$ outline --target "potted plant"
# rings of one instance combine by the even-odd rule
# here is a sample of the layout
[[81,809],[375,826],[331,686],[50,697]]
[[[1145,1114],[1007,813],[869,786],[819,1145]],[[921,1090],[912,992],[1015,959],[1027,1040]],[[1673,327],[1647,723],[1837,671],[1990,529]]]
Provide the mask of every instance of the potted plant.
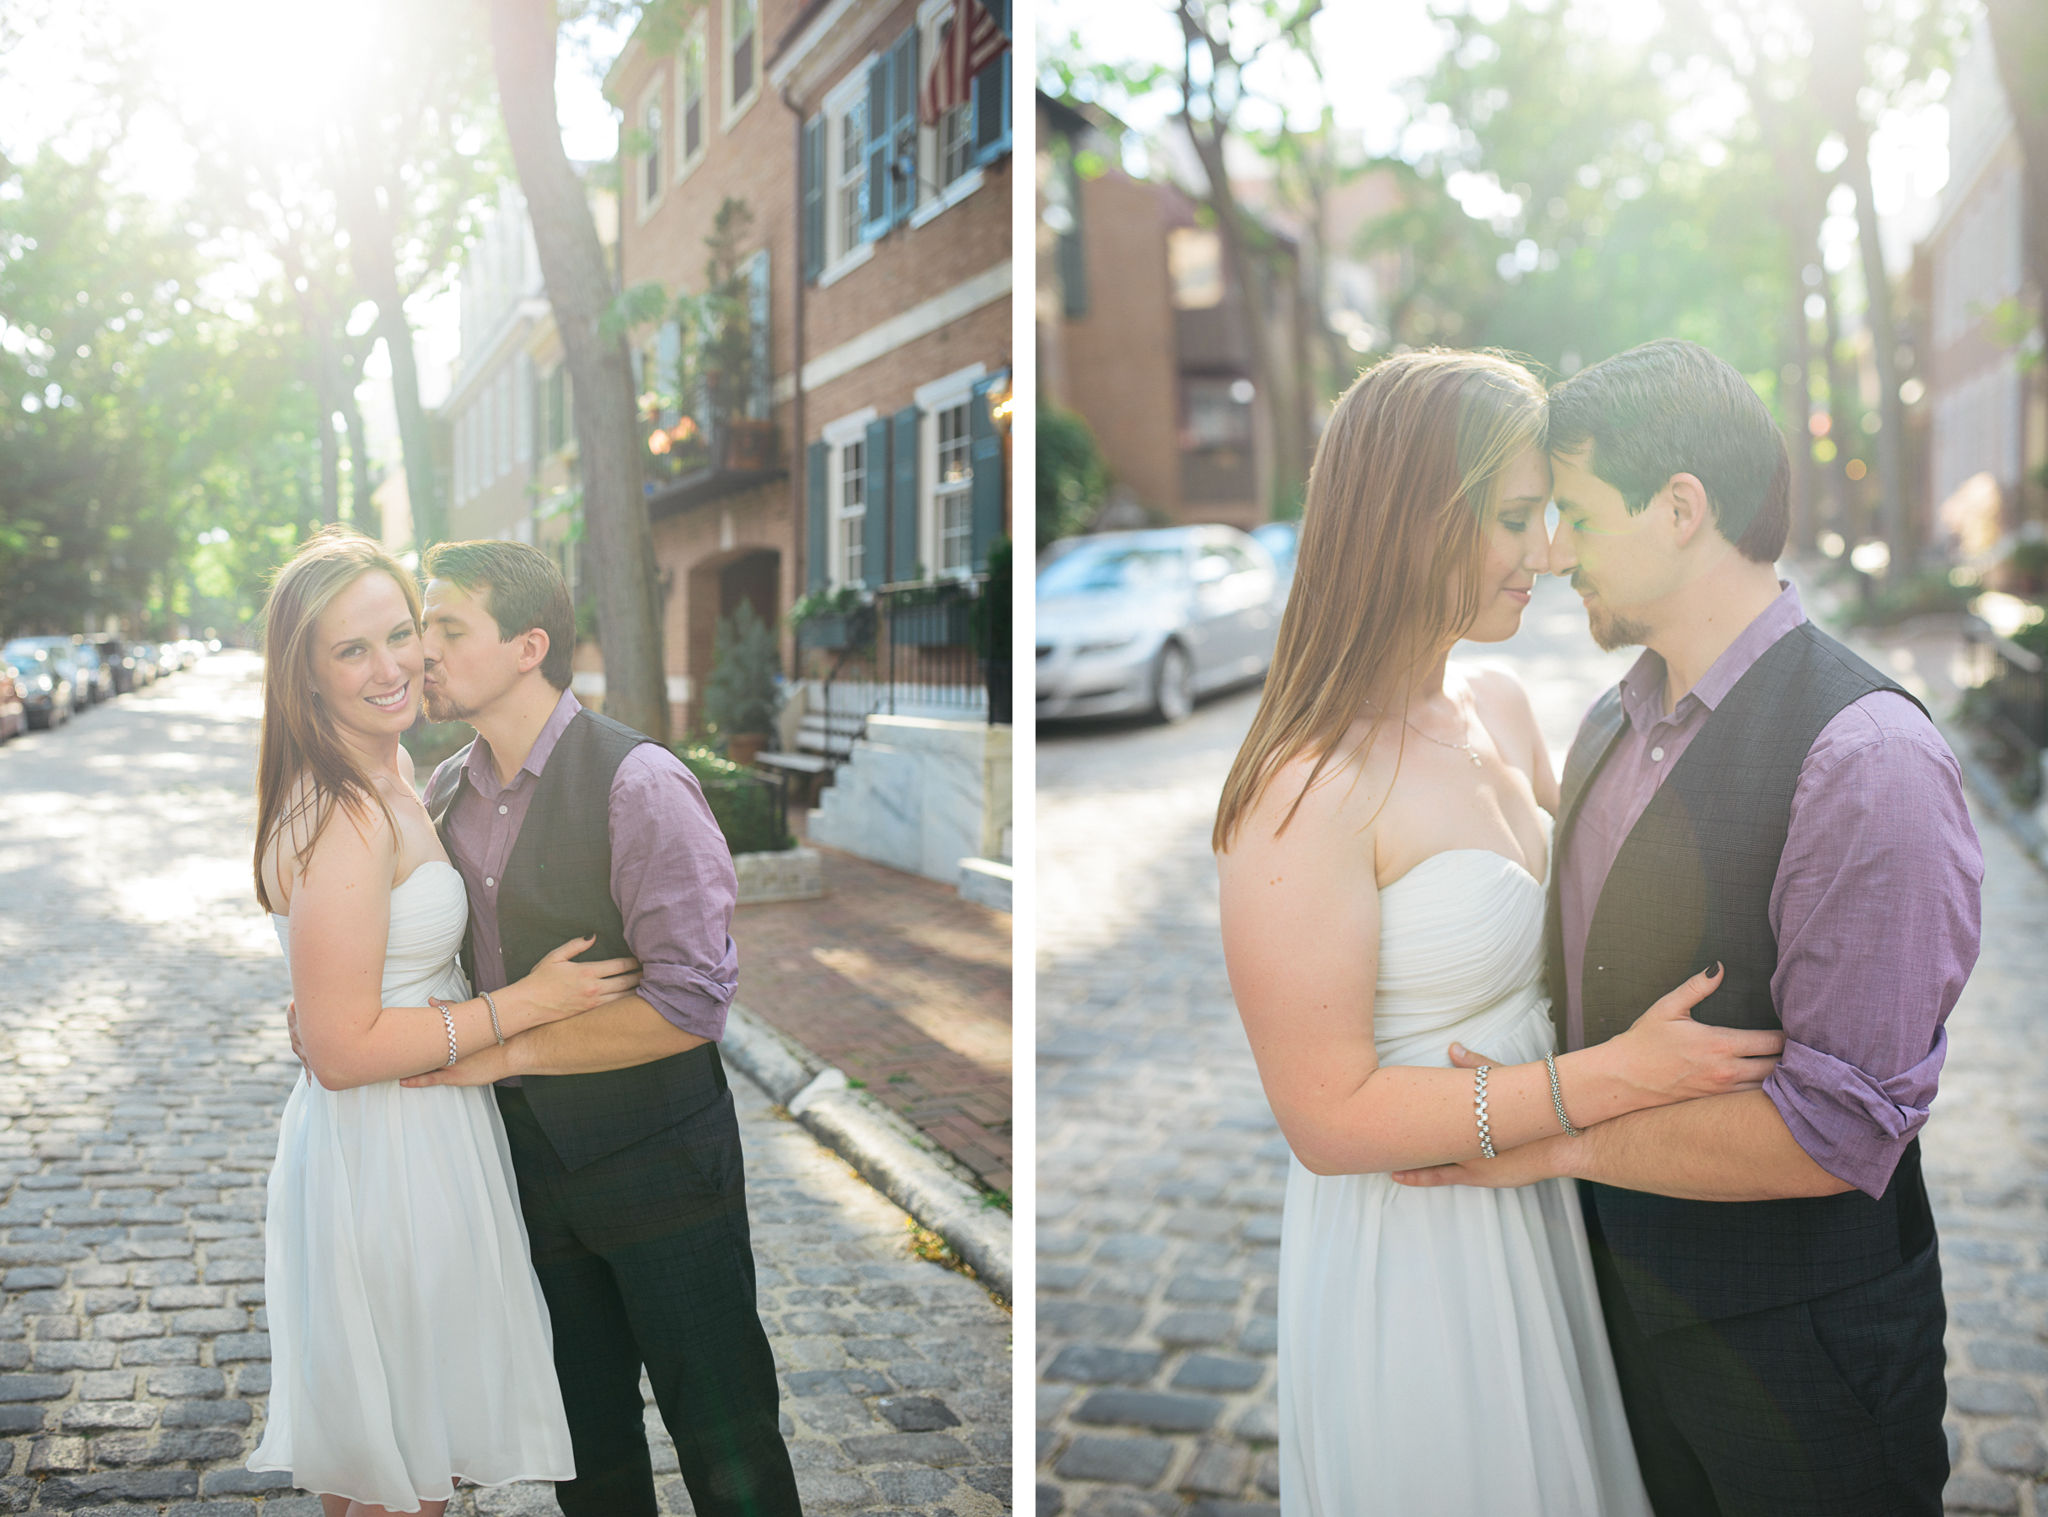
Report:
[[836,591],[816,590],[798,601],[788,614],[788,620],[797,633],[800,646],[807,649],[834,650],[861,649],[873,643],[876,621],[873,606],[866,601],[859,586],[842,586]]
[[708,726],[726,739],[728,759],[746,766],[769,744],[780,702],[781,665],[773,628],[762,621],[749,601],[742,601],[730,617],[720,618],[716,634],[714,667],[704,692],[704,717]]

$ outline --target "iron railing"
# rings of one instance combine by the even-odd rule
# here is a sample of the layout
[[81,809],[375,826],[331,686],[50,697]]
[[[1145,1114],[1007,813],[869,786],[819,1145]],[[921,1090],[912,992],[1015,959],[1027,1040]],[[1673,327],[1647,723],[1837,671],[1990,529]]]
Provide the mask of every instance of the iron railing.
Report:
[[885,586],[875,592],[872,601],[849,612],[815,617],[802,624],[798,637],[809,676],[821,682],[821,705],[827,717],[927,714],[1005,723],[1010,722],[1009,585],[985,577]]

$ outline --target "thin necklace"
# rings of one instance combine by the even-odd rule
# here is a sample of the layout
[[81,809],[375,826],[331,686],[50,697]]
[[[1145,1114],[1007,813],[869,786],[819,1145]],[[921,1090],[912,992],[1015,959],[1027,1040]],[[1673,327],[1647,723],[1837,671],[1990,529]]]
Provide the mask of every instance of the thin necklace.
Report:
[[[1466,719],[1467,741],[1460,743],[1451,743],[1437,738],[1415,725],[1403,711],[1401,718],[1406,726],[1429,741],[1443,747],[1466,754],[1475,768],[1483,768],[1483,760],[1471,742],[1469,718]],[[1375,710],[1379,709],[1367,700],[1366,705]]]

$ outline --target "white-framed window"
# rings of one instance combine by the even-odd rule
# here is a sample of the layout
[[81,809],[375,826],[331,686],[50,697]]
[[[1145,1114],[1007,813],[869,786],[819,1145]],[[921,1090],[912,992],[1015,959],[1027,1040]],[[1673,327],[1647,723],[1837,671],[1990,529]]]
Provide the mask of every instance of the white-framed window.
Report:
[[839,477],[837,526],[839,583],[853,585],[866,585],[865,533],[869,470],[865,439],[843,445],[838,449]]
[[972,563],[972,468],[969,400],[942,409],[934,414],[936,453],[933,487],[933,517],[937,540],[934,561],[938,575],[958,575],[970,572]]
[[817,280],[821,287],[829,285],[872,257],[874,244],[865,239],[868,127],[868,73],[878,59],[872,54],[849,71],[825,98],[822,109],[823,125],[821,146],[822,246],[823,265]]
[[870,559],[866,537],[867,511],[870,494],[880,506],[886,504],[886,482],[880,475],[880,461],[870,457],[866,444],[868,427],[879,418],[875,408],[869,407],[825,424],[818,435],[825,448],[826,503],[828,526],[828,578],[833,588],[866,585],[872,570],[881,571],[879,538],[873,546],[877,557]]
[[[910,218],[912,226],[921,225],[979,188],[983,177],[975,159],[972,98],[948,111],[935,127],[919,126],[917,205]],[[920,63],[939,58],[954,15],[954,0],[923,0],[918,13]]]
[[681,180],[692,171],[707,150],[709,134],[705,26],[701,16],[682,41],[677,54],[676,145],[676,179]]
[[759,35],[759,0],[723,0],[722,56],[726,103],[723,121],[729,127],[753,103],[759,92],[761,77]]
[[973,386],[986,375],[986,365],[976,363],[918,388],[914,399],[921,412],[920,523],[920,558],[935,577],[962,576],[972,572],[972,428],[971,411]]
[[664,132],[662,97],[665,91],[666,75],[659,72],[642,95],[634,122],[644,137],[641,150],[636,156],[635,173],[638,189],[638,218],[644,220],[660,203],[664,186],[662,167]]

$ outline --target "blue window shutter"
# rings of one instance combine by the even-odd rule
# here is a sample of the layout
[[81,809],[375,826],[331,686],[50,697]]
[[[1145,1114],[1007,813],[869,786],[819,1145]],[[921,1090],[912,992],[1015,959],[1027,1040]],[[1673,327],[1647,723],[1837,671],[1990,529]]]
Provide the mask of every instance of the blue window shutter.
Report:
[[807,525],[806,580],[807,591],[817,591],[826,588],[828,581],[829,559],[827,512],[827,445],[820,441],[810,444],[806,450]]
[[971,564],[975,572],[986,571],[989,547],[1003,532],[1003,509],[1005,488],[1003,442],[989,415],[988,392],[1004,374],[985,378],[974,385],[969,407],[972,479],[971,484]]
[[824,265],[825,223],[824,181],[825,177],[825,118],[821,115],[805,123],[802,136],[802,184],[803,226],[802,230],[803,276],[807,283],[814,283]]
[[[1011,150],[1011,50],[1006,50],[983,69],[973,81],[972,116],[976,164],[984,166]],[[1006,35],[1012,35],[1010,0],[983,0],[984,6]]]
[[890,571],[893,579],[906,582],[918,576],[919,512],[920,410],[914,405],[896,413],[891,423],[894,437],[889,506],[893,544]]
[[891,121],[892,75],[895,54],[893,50],[882,55],[869,70],[867,98],[868,141],[866,146],[865,215],[861,231],[862,240],[873,240],[885,234],[890,225],[890,155],[892,135],[885,127]]
[[[671,320],[664,323],[658,332],[655,371],[649,378],[648,388],[658,391],[666,397],[673,395],[677,387],[682,335],[678,321]],[[660,424],[666,427],[674,426],[682,413],[672,405],[663,405],[659,417]]]
[[918,176],[918,98],[921,82],[918,67],[918,32],[915,24],[906,30],[893,49],[893,103],[890,138],[894,160],[890,177],[891,199],[889,217],[891,226],[905,221],[917,204]]
[[768,248],[762,248],[754,255],[749,268],[749,313],[752,375],[746,413],[754,419],[765,420],[771,417],[772,394],[770,344],[771,329],[770,288],[770,256]]
[[889,475],[889,430],[886,421],[868,423],[865,431],[863,461],[866,473],[866,511],[864,529],[865,568],[864,576],[867,586],[879,586],[889,581],[887,482]]

